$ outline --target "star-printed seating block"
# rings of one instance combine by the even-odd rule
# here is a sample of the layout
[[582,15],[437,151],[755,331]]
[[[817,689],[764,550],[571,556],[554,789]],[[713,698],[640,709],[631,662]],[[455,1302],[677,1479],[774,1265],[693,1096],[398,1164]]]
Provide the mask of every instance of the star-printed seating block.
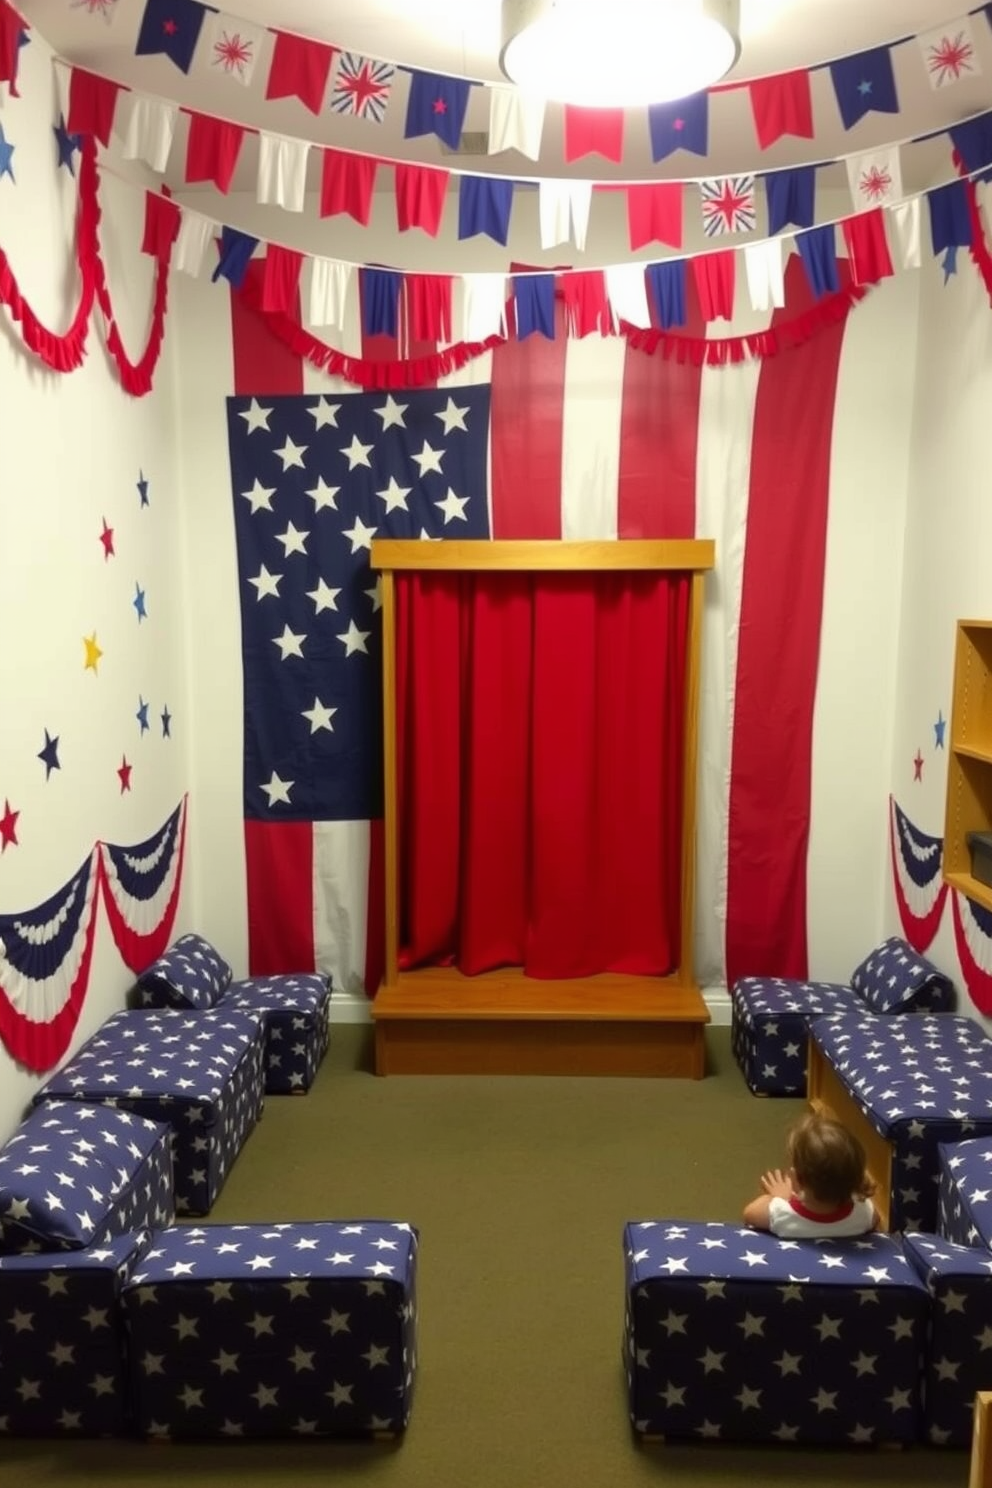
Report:
[[136,1000],[141,1007],[187,1010],[231,1009],[259,1014],[266,1033],[265,1088],[268,1094],[305,1093],[311,1085],[328,1047],[331,986],[329,978],[315,974],[288,974],[233,980],[230,966],[204,937],[190,933],[181,937],[137,979]]
[[978,1136],[992,1136],[992,1040],[974,1020],[957,1014],[921,1015],[899,1018],[868,1014],[856,1019],[845,1017],[816,1019],[809,1029],[815,1055],[833,1072],[860,1117],[888,1145],[891,1171],[889,1186],[889,1229],[936,1231],[940,1144]]
[[259,1017],[234,1010],[191,1013],[129,1009],[114,1014],[33,1097],[37,1105],[54,1099],[109,1103],[171,1127],[176,1212],[197,1215],[209,1213],[233,1163],[261,1113],[264,1100],[263,1060],[264,1034]]
[[119,1435],[129,1430],[126,1355],[121,1293],[124,1280],[148,1239],[147,1231],[118,1236],[101,1246],[71,1251],[0,1256],[0,1432],[22,1436]]
[[300,1223],[176,1227],[157,1233],[122,1295],[130,1340],[132,1396],[138,1432],[153,1437],[363,1436],[402,1433],[410,1417],[416,1367],[416,1231],[406,1223],[321,1221]]
[[992,1256],[987,1249],[959,1245],[938,1235],[920,1233],[902,1237],[907,1256],[932,1297],[930,1335],[925,1362],[925,1397],[924,1436],[931,1444],[964,1447],[971,1443],[976,1391],[992,1388]]
[[786,1241],[732,1224],[658,1221],[627,1224],[624,1233],[626,1272],[625,1360],[630,1420],[638,1435],[688,1439],[863,1445],[917,1440],[922,1418],[920,1359],[926,1343],[928,1293],[894,1237],[877,1234],[841,1241]]
[[938,1149],[939,1174],[938,1197],[938,1234],[963,1245],[976,1246],[992,1252],[992,1138],[976,1138],[951,1144],[941,1144]]
[[885,1015],[948,1011],[953,1005],[954,987],[948,978],[900,937],[891,937],[870,953],[852,972],[849,984],[770,977],[743,977],[732,988],[732,1048],[749,1088],[758,1095],[805,1096],[808,1029],[813,1018],[843,1013],[862,1014],[869,1010]]

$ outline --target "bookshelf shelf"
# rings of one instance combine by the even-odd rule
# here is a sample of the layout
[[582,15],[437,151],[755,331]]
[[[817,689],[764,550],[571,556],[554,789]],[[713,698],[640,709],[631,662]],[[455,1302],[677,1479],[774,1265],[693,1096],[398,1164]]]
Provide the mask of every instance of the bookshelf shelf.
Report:
[[977,831],[992,831],[992,621],[964,620],[957,622],[945,820],[943,873],[944,881],[987,909],[992,910],[992,888],[974,877],[967,834]]

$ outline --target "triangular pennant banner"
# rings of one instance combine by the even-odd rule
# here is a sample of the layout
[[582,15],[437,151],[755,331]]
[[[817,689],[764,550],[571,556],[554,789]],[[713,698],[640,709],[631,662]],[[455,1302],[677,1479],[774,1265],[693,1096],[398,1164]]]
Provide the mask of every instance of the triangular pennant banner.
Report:
[[298,36],[276,31],[274,49],[266,89],[265,97],[270,100],[291,97],[298,98],[308,110],[318,116],[321,112],[332,62],[338,48]]
[[147,0],[135,48],[135,55],[166,55],[183,74],[189,72],[207,10],[198,0]]
[[954,84],[963,78],[980,75],[981,67],[976,51],[970,21],[965,16],[920,34],[917,38],[931,87],[936,90]]

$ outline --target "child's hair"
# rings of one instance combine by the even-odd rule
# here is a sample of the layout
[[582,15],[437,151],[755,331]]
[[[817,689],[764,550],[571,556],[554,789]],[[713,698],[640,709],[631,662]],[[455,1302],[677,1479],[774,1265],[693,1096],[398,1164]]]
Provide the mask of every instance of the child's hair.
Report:
[[864,1148],[858,1139],[836,1120],[813,1113],[800,1120],[791,1130],[788,1140],[789,1160],[800,1186],[813,1198],[825,1203],[841,1205],[855,1198],[868,1198],[874,1191],[875,1185],[867,1174]]

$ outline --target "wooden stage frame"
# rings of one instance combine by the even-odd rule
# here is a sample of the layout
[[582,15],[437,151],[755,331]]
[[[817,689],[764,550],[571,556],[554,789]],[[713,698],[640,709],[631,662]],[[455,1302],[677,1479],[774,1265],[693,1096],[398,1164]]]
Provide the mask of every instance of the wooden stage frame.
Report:
[[[382,604],[384,733],[384,832],[386,949],[384,981],[373,1002],[376,1073],[639,1075],[701,1078],[705,1071],[704,1028],[711,1019],[693,971],[696,783],[704,573],[715,565],[713,540],[629,541],[443,541],[373,539],[370,565],[382,574]],[[527,572],[667,571],[691,574],[683,761],[684,773],[681,860],[681,942],[678,968],[668,977],[603,976],[556,981],[528,978],[516,967],[469,977],[451,968],[399,969],[399,863],[396,620],[395,573],[410,572]]]

